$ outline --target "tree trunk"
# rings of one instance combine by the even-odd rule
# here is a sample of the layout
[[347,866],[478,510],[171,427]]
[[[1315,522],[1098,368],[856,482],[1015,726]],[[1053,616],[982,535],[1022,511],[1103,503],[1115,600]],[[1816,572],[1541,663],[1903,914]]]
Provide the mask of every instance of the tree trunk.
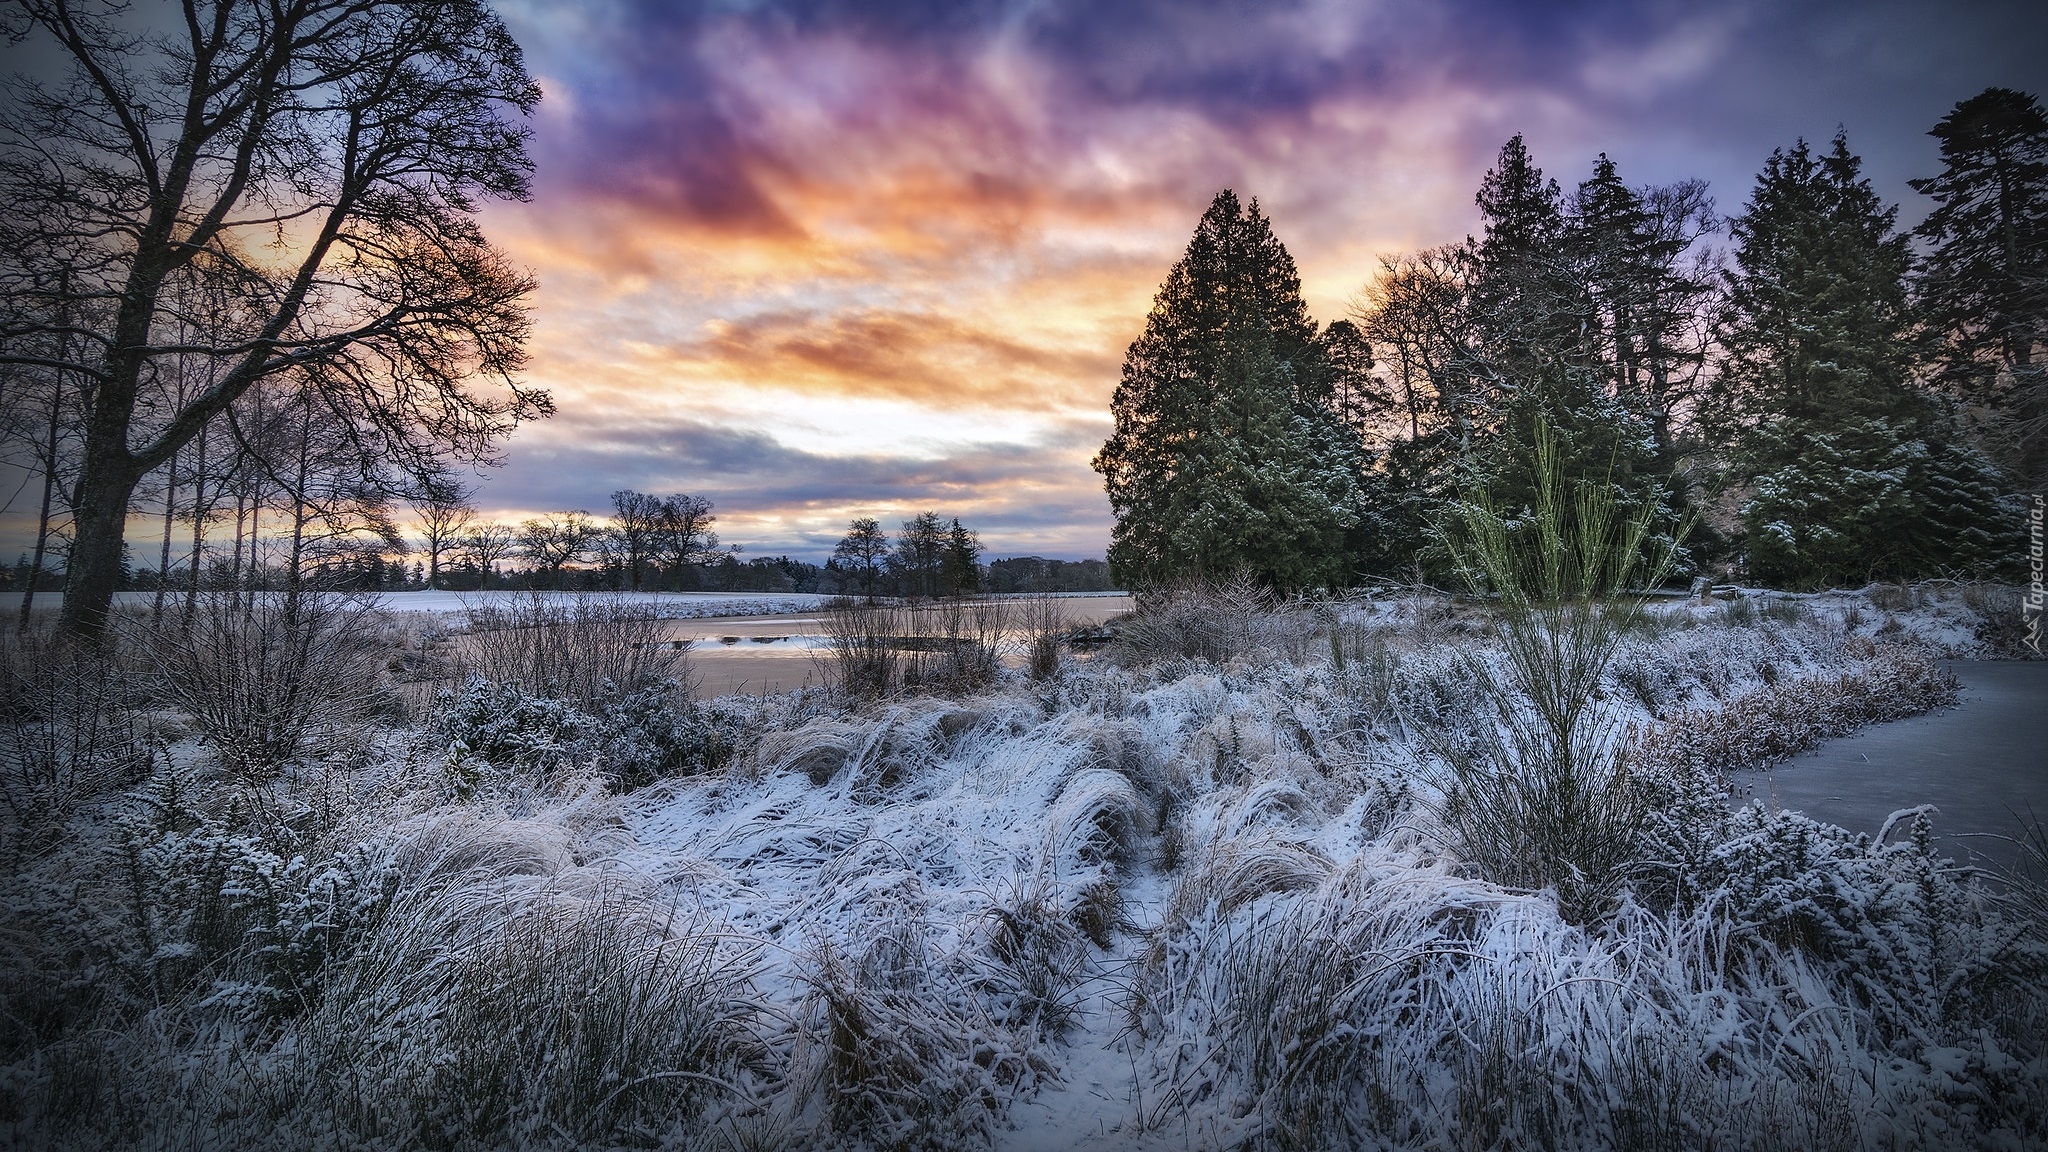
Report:
[[24,633],[28,630],[36,587],[40,580],[47,544],[56,474],[61,412],[62,376],[57,374],[52,393],[44,470],[45,476],[32,562],[20,609],[17,631]]
[[178,454],[174,452],[167,468],[163,523],[158,574],[153,602],[151,620],[153,625],[161,622],[169,575],[168,565],[170,559],[176,506],[177,478],[176,471]]
[[203,425],[197,439],[197,460],[194,471],[193,513],[194,522],[188,584],[184,607],[185,622],[188,627],[196,610],[203,561],[205,522],[210,509],[206,506],[204,484],[206,475],[207,449],[207,428]]
[[111,604],[121,573],[125,520],[129,501],[140,478],[124,451],[118,459],[96,458],[88,452],[80,482],[77,505],[73,515],[74,537],[67,573],[60,629],[79,639],[95,644],[104,638],[111,621]]

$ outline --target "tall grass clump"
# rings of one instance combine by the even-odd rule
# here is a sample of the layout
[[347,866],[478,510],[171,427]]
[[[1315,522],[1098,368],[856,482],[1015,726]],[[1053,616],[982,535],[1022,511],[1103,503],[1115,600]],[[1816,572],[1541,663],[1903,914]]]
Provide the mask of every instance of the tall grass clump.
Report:
[[617,693],[632,693],[684,678],[687,642],[666,639],[666,624],[650,606],[603,593],[569,598],[534,591],[514,600],[477,602],[467,605],[468,635],[459,647],[455,667],[457,681],[478,678],[497,684],[522,686],[529,693],[588,705]]
[[1601,680],[1618,649],[1647,609],[1628,590],[1659,584],[1672,568],[1676,543],[1651,535],[1658,502],[1647,500],[1632,514],[1624,512],[1612,483],[1565,481],[1550,432],[1538,428],[1534,511],[1525,519],[1502,512],[1484,490],[1467,496],[1442,538],[1466,583],[1494,602],[1500,651],[1498,668],[1470,657],[1493,713],[1475,752],[1444,743],[1440,749],[1449,767],[1441,811],[1460,852],[1493,880],[1516,887],[1554,889],[1566,915],[1580,920],[1596,912],[1612,895],[1633,852],[1646,801],[1619,753],[1619,717],[1595,702]]
[[332,736],[368,718],[380,705],[381,672],[374,610],[367,602],[331,593],[290,591],[239,596],[202,595],[193,614],[181,624],[168,621],[144,633],[146,648],[164,695],[187,715],[227,770],[253,780],[265,778],[315,740]]

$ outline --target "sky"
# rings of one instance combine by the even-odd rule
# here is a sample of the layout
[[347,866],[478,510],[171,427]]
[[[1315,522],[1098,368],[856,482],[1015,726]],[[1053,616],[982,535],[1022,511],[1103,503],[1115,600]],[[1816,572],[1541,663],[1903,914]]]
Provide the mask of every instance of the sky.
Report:
[[534,196],[484,209],[485,233],[539,279],[528,382],[551,390],[559,414],[519,429],[478,484],[483,512],[504,520],[573,507],[602,513],[618,488],[709,497],[723,538],[753,554],[823,558],[856,515],[895,524],[929,508],[975,527],[993,555],[1102,556],[1112,519],[1091,459],[1111,430],[1109,404],[1124,352],[1207,203],[1223,187],[1258,200],[1299,264],[1311,312],[1322,323],[1343,317],[1380,256],[1460,239],[1480,226],[1471,195],[1505,139],[1523,132],[1538,162],[1569,189],[1605,151],[1631,184],[1707,179],[1724,213],[1737,213],[1770,150],[1843,131],[1907,225],[1925,210],[1905,181],[1938,168],[1928,128],[1957,102],[1993,84],[2048,94],[2048,22],[2031,3],[1813,2],[1544,3],[1489,0],[1158,2],[1151,0],[705,0],[497,0],[545,95],[533,122]]
[[1090,459],[1106,437],[1122,356],[1205,205],[1221,187],[1258,199],[1299,264],[1312,315],[1340,319],[1382,255],[1455,240],[1479,228],[1471,194],[1505,138],[1520,131],[1545,169],[1570,188],[1604,150],[1632,184],[1708,179],[1724,212],[1737,213],[1770,150],[1844,131],[1906,223],[1925,211],[1904,181],[1937,168],[1929,127],[1952,105],[1989,85],[2048,90],[2048,20],[2029,4],[1727,2],[1539,4],[1498,0],[1260,3],[1028,0],[794,3],[500,0],[545,95],[534,124],[535,196],[486,211],[487,233],[540,276],[530,381],[553,391],[560,414],[516,433],[479,496],[493,514],[605,506],[613,489],[692,493],[714,501],[724,537],[756,554],[826,555],[853,516],[874,515],[889,526],[926,507],[963,518],[997,555],[1101,556],[1112,518]]

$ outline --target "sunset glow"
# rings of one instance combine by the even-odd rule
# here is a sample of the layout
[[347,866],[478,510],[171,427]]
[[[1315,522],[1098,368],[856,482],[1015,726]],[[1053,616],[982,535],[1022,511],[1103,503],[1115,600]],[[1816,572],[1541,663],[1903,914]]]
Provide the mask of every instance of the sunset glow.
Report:
[[1101,555],[1111,518],[1089,459],[1104,439],[1121,357],[1202,207],[1221,186],[1258,198],[1301,265],[1311,310],[1322,323],[1341,317],[1379,255],[1459,239],[1477,225],[1470,195],[1502,139],[1520,130],[1550,174],[1571,186],[1605,150],[1632,184],[1708,178],[1724,213],[1737,210],[1769,149],[1845,129],[1907,221],[1921,210],[1903,181],[1935,166],[1927,124],[1984,83],[2042,88],[2042,33],[2024,6],[1845,5],[1786,15],[1777,5],[1585,6],[1564,12],[1482,3],[1168,5],[520,3],[502,6],[547,94],[535,123],[536,196],[487,210],[491,237],[541,277],[530,380],[554,391],[560,415],[517,434],[479,494],[486,513],[506,517],[575,506],[600,511],[615,488],[707,495],[717,504],[722,534],[756,554],[822,555],[856,514],[890,518],[929,506],[968,519],[998,554]]

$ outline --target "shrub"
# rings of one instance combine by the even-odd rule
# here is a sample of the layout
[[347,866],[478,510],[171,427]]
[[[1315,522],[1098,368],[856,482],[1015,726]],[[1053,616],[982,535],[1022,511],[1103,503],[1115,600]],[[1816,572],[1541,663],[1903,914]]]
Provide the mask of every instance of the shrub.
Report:
[[196,613],[181,626],[170,621],[144,633],[146,646],[164,692],[192,721],[227,769],[254,781],[267,777],[314,740],[328,738],[368,718],[380,706],[375,614],[367,602],[328,593],[299,591],[236,596],[216,593],[201,596]]
[[731,761],[745,736],[746,718],[715,704],[701,705],[683,698],[675,683],[655,684],[633,692],[614,692],[580,706],[565,700],[529,695],[520,687],[472,678],[458,691],[442,690],[434,726],[456,756],[475,755],[499,766],[538,766],[562,762],[592,765],[603,771],[614,790],[633,790],[659,779],[722,769]]
[[823,610],[826,646],[838,682],[848,695],[861,699],[875,699],[887,693],[896,683],[899,662],[898,637],[902,630],[899,611],[889,606],[863,603],[848,597],[828,601]]
[[1682,709],[1662,726],[1635,736],[1630,755],[1637,766],[1654,771],[1709,772],[1764,768],[1869,724],[1920,713],[1955,702],[1961,689],[1955,674],[1920,647],[1888,644],[1876,647],[1862,665],[1845,672],[1778,681],[1733,699],[1720,709]]
[[518,685],[530,694],[570,701],[585,707],[616,693],[633,693],[670,681],[684,681],[687,642],[667,640],[667,625],[649,605],[606,594],[566,596],[535,591],[516,599],[479,601],[467,605],[468,631],[452,662],[459,679],[480,678],[497,684]]
[[1127,662],[1140,664],[1175,658],[1221,664],[1247,653],[1259,642],[1262,622],[1272,607],[1272,594],[1244,578],[1221,584],[1190,583],[1139,593],[1135,612],[1118,624],[1116,652]]
[[148,756],[131,707],[132,678],[110,649],[84,647],[38,633],[9,633],[0,634],[0,805],[12,827],[7,840],[17,851],[33,847],[55,832],[78,803],[111,788],[133,782],[147,766]]
[[1058,674],[1061,660],[1061,642],[1066,626],[1063,606],[1057,597],[1042,595],[1029,598],[1024,603],[1019,622],[1026,648],[1027,671],[1033,681],[1044,681]]
[[1460,522],[1441,533],[1468,585],[1495,598],[1499,617],[1500,671],[1470,659],[1492,708],[1472,750],[1439,739],[1437,751],[1448,767],[1440,813],[1462,855],[1502,884],[1554,890],[1567,917],[1584,920],[1609,900],[1633,854],[1645,804],[1616,748],[1618,717],[1597,702],[1607,667],[1646,609],[1628,590],[1659,585],[1672,564],[1673,545],[1658,545],[1649,534],[1659,505],[1648,500],[1629,519],[1621,519],[1618,489],[1605,482],[1582,482],[1568,493],[1548,430],[1538,429],[1536,508],[1527,520],[1510,520],[1482,491],[1460,505]]

